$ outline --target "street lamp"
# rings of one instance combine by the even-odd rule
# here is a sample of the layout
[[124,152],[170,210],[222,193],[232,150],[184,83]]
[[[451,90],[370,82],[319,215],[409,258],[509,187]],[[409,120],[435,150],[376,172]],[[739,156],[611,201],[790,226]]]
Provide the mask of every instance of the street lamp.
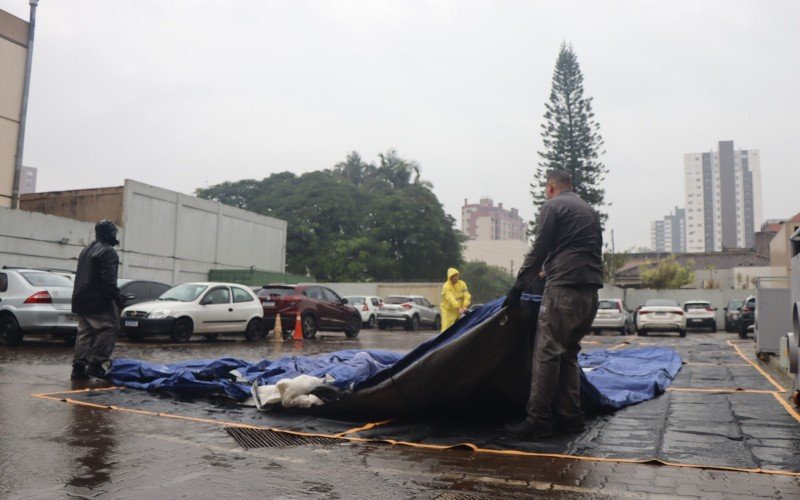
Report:
[[35,27],[35,15],[39,0],[29,0],[30,10],[26,65],[23,88],[16,154],[11,206],[12,209],[17,209],[19,205],[19,186],[20,182],[23,153],[28,99],[30,83]]

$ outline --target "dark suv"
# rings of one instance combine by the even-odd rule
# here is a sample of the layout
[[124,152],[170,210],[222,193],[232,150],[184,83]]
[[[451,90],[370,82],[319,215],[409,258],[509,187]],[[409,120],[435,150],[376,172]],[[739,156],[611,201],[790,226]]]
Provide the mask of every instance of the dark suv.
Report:
[[738,330],[740,315],[741,314],[740,309],[743,303],[743,300],[730,300],[725,307],[725,332],[737,332]]
[[756,298],[750,295],[744,302],[740,310],[740,315],[738,329],[739,338],[747,338],[748,327],[754,325],[756,308]]
[[314,338],[318,331],[343,331],[348,338],[354,338],[358,336],[361,326],[361,317],[359,312],[332,290],[326,287],[314,284],[299,284],[295,285],[273,284],[262,287],[256,294],[261,301],[264,312],[263,320],[267,332],[274,329],[277,314],[280,314],[284,338],[290,338],[295,328],[296,318],[300,314],[303,338]]

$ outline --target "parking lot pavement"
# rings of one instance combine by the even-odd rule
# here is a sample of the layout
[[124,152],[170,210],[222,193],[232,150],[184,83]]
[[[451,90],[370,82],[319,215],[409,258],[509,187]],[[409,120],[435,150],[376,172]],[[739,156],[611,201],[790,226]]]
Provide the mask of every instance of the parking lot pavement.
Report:
[[[688,497],[709,498],[799,497],[800,478],[793,476],[564,458],[495,455],[464,450],[428,450],[383,444],[343,443],[243,450],[217,425],[77,405],[31,397],[31,393],[51,393],[71,390],[68,379],[71,351],[59,341],[28,341],[16,348],[0,347],[0,498],[96,497],[101,498],[208,498],[224,496],[302,497],[477,498],[552,496],[568,498]],[[180,345],[158,340],[134,343],[120,342],[114,355],[164,362],[225,356],[254,360],[292,354],[310,354],[348,348],[378,348],[405,351],[434,336],[436,332],[364,331],[353,341],[338,333],[321,333],[318,339],[301,343],[264,341],[251,343],[231,338],[216,342],[194,341]],[[742,386],[763,387],[767,375],[779,384],[788,385],[781,375],[759,365],[752,354],[752,344],[733,342],[734,334],[691,334],[683,340],[668,334],[642,338],[605,335],[585,337],[584,349],[625,349],[643,345],[665,345],[677,349],[688,363],[675,381],[674,388],[700,385],[699,367],[707,366],[728,372]]]

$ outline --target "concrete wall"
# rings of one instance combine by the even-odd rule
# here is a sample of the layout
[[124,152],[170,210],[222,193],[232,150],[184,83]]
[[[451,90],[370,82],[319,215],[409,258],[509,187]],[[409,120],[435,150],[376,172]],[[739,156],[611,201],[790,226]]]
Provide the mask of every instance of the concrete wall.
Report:
[[13,267],[34,267],[75,270],[77,265],[77,257],[84,246],[94,239],[94,224],[48,215],[5,208],[0,208],[0,267],[7,265]]
[[[285,264],[286,222],[213,202],[131,181],[126,181],[123,194],[122,228],[119,233],[121,266],[120,277],[161,281],[170,284],[207,280],[210,269],[257,269],[282,273]],[[0,265],[56,268],[74,271],[80,250],[94,238],[94,222],[84,222],[57,216],[19,210],[1,209],[0,214]]]
[[124,237],[120,238],[122,249],[129,257],[124,260],[122,272],[125,277],[160,280],[169,283],[205,280],[210,269],[246,269],[251,267],[267,271],[284,272],[287,225],[284,221],[130,180],[126,180],[124,188],[123,215]]
[[0,207],[10,207],[13,190],[14,171],[25,70],[27,53],[28,23],[0,9]]
[[621,298],[627,309],[634,310],[640,305],[644,304],[647,299],[673,299],[678,301],[681,305],[690,300],[707,300],[716,308],[716,319],[719,330],[724,327],[724,308],[729,300],[743,300],[750,295],[754,295],[756,290],[726,289],[721,290],[717,289],[709,290],[696,289],[660,290],[621,288],[607,285],[599,292],[600,298]]

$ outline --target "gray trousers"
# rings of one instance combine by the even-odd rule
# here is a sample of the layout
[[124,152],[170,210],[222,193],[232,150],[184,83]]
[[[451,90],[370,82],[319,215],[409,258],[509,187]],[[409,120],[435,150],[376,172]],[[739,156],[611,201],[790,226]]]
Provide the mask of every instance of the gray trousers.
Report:
[[531,390],[527,407],[528,420],[534,423],[547,423],[554,417],[566,419],[580,419],[583,415],[580,405],[580,376],[577,355],[581,349],[580,341],[590,331],[593,320],[598,308],[598,293],[595,287],[546,286],[539,313],[534,346]]
[[118,310],[114,308],[110,311],[88,315],[79,315],[78,328],[75,345],[75,353],[73,359],[73,365],[77,364],[87,366],[93,364],[99,365],[110,359],[120,328],[120,322]]

